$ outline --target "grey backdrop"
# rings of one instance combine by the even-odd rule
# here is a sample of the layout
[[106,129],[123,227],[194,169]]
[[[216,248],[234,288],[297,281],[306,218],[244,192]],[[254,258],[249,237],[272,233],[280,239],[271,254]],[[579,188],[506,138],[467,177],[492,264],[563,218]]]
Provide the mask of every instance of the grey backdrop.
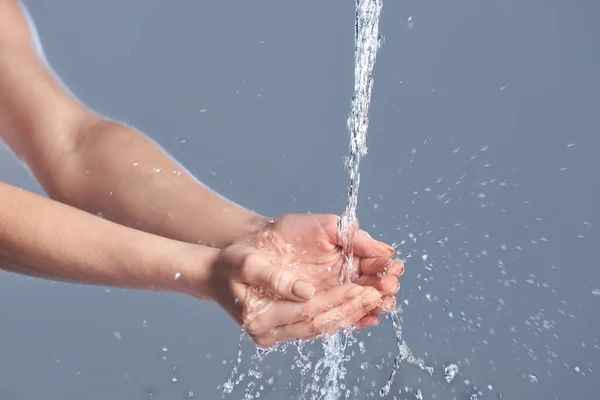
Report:
[[[403,307],[405,337],[414,353],[438,368],[434,378],[405,365],[389,397],[412,398],[419,387],[425,398],[467,399],[476,384],[486,398],[527,399],[598,399],[600,358],[600,297],[593,294],[600,281],[595,251],[599,237],[598,136],[600,103],[599,2],[591,0],[563,1],[385,0],[380,29],[386,40],[376,64],[368,154],[363,163],[359,217],[372,234],[398,244],[402,257],[410,257],[398,301]],[[342,212],[348,179],[341,160],[349,148],[345,124],[353,83],[353,1],[305,1],[26,0],[50,63],[83,102],[115,119],[131,123],[152,137],[206,184],[243,205],[272,216],[288,212]],[[0,399],[174,399],[189,398],[216,399],[231,370],[239,330],[218,307],[181,296],[74,286],[1,274],[0,281]],[[394,336],[388,323],[361,335],[368,350],[349,363],[349,387],[358,386],[360,399],[374,396],[386,380],[395,354]],[[263,373],[261,398],[284,399],[299,394],[289,365],[295,351],[270,356],[257,367]],[[40,193],[38,185],[4,147],[0,147],[0,179]],[[461,376],[447,385],[441,371],[448,362],[460,362]],[[242,371],[247,372],[252,347],[246,342]],[[246,380],[231,398],[242,398]]]

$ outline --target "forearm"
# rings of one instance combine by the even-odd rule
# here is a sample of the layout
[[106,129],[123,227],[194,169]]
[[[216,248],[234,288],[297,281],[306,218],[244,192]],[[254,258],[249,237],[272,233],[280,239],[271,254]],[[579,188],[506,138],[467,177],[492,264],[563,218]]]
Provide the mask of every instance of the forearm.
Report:
[[215,247],[223,247],[255,228],[261,217],[223,198],[202,185],[185,171],[155,144],[133,129],[101,118],[86,107],[63,86],[39,54],[34,42],[34,34],[17,2],[9,0],[0,0],[0,136],[27,165],[36,178],[52,198],[95,214],[101,213],[107,219],[148,232],[192,243],[202,242]]
[[264,218],[222,197],[200,183],[153,142],[134,129],[99,117],[82,126],[77,134],[77,143],[70,152],[63,155],[58,166],[52,166],[56,177],[44,187],[53,198],[94,214],[101,213],[106,219],[147,232],[191,243],[200,243],[219,248],[227,246],[236,239],[257,229],[265,222]]
[[[189,293],[194,290],[200,290],[207,277],[216,250],[200,246],[193,246],[135,230],[106,221],[79,210],[16,188],[0,183],[0,267],[18,273],[55,280],[85,284],[138,289]],[[194,265],[181,255],[194,251]]]

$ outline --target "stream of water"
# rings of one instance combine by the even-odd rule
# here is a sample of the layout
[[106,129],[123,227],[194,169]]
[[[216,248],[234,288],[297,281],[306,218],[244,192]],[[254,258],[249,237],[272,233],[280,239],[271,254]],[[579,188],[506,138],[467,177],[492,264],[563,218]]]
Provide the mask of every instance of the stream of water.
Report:
[[[353,246],[356,230],[356,213],[360,180],[359,162],[367,152],[367,134],[369,122],[369,111],[373,82],[373,70],[375,65],[377,52],[382,42],[378,32],[380,15],[382,7],[382,0],[356,0],[355,21],[355,81],[351,112],[346,123],[350,134],[350,150],[346,164],[350,179],[347,205],[340,222],[343,252],[343,265],[340,271],[339,280],[340,284],[352,281],[356,276],[356,268],[353,264]],[[324,342],[325,355],[329,364],[329,371],[325,400],[335,400],[341,397],[339,382],[342,378],[345,346],[347,342],[343,337],[346,333],[339,333],[327,338]],[[388,381],[380,391],[380,396],[387,396],[402,360],[415,365],[433,375],[433,368],[425,365],[423,361],[414,357],[402,337],[402,331],[398,309],[390,315],[396,335],[398,352]]]
[[[346,209],[341,218],[339,227],[342,240],[343,264],[340,270],[339,280],[340,284],[352,281],[356,275],[356,267],[353,263],[353,247],[356,231],[356,212],[360,180],[360,161],[367,152],[367,133],[369,121],[368,117],[373,83],[373,73],[377,52],[381,44],[381,40],[378,33],[380,15],[382,7],[382,0],[356,0],[355,7],[355,46],[354,50],[355,72],[354,92],[351,105],[351,111],[347,121],[347,127],[350,134],[350,144],[349,155],[346,161],[346,167],[349,173],[350,181],[348,189],[348,199]],[[345,371],[344,366],[346,343],[346,333],[342,332],[324,338],[323,344],[325,356],[324,360],[329,372],[325,384],[326,390],[323,397],[326,400],[335,400],[341,397],[342,387],[339,382],[344,379]]]
[[350,114],[347,121],[347,127],[350,134],[350,144],[349,155],[346,161],[346,167],[349,173],[350,183],[348,190],[348,202],[340,223],[344,261],[339,278],[340,284],[353,280],[355,273],[352,261],[353,255],[353,245],[356,229],[356,210],[358,202],[358,193],[360,181],[360,161],[367,152],[367,133],[369,121],[368,115],[370,106],[373,83],[373,72],[377,52],[381,44],[381,40],[378,33],[379,20],[382,7],[382,0],[356,0],[355,31],[355,82]]
[[[357,276],[356,265],[353,265],[353,246],[357,229],[357,218],[356,213],[360,180],[360,162],[367,152],[367,134],[369,122],[369,112],[373,82],[373,73],[377,52],[382,43],[379,33],[379,21],[383,4],[383,0],[355,0],[355,46],[354,50],[355,68],[355,81],[350,113],[347,120],[347,128],[350,135],[349,153],[345,165],[349,173],[350,183],[348,189],[347,206],[340,219],[339,228],[342,240],[342,249],[343,261],[337,281],[341,284],[353,281]],[[315,365],[313,372],[313,382],[308,388],[311,400],[337,400],[343,397],[348,398],[350,393],[345,384],[346,369],[343,363],[351,358],[345,354],[348,343],[353,340],[350,330],[328,336],[323,339],[323,356]],[[397,341],[398,351],[388,381],[380,391],[380,397],[387,397],[402,360],[416,365],[433,376],[433,368],[425,365],[422,360],[414,356],[402,338],[402,331],[398,309],[390,314]],[[230,393],[238,382],[233,382],[241,360],[241,349],[244,335],[243,331],[238,348],[238,357],[229,380],[223,387],[225,393]]]

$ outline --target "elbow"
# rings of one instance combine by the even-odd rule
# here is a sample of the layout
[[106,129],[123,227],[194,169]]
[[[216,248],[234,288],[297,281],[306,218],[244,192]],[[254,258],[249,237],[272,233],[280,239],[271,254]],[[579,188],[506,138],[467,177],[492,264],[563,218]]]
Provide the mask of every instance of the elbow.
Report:
[[35,139],[33,143],[41,144],[41,146],[29,146],[23,159],[37,180],[50,198],[71,205],[78,203],[78,198],[82,196],[82,186],[88,178],[89,170],[88,160],[86,155],[90,134],[102,119],[90,112],[86,112],[76,118],[65,120],[58,126],[51,128],[47,126],[39,128],[42,132],[35,133],[36,137],[43,136],[54,138],[47,142]]

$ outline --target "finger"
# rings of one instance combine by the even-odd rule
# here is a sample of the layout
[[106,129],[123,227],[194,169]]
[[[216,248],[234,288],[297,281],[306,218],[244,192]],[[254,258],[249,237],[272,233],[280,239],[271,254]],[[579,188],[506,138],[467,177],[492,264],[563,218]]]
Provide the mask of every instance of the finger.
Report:
[[369,327],[378,326],[380,323],[380,319],[377,315],[369,314],[359,320],[355,325],[358,330],[364,329]]
[[326,333],[333,333],[350,325],[357,322],[371,311],[378,305],[382,295],[374,289],[366,288],[359,297],[325,312],[320,314],[312,320],[308,320],[282,326],[258,338],[258,344],[262,343],[271,346],[280,342],[301,339],[310,339]]
[[[342,221],[342,217],[334,214],[323,214],[318,216],[320,222],[322,227],[331,241],[331,243],[337,246],[341,246],[343,241],[340,232],[340,225]],[[355,224],[353,228],[354,232],[358,232],[360,224],[358,218],[355,219]]]
[[332,324],[327,326],[321,333],[313,333],[309,336],[302,338],[305,340],[311,340],[320,337],[324,335],[333,335],[338,331],[350,327],[356,328],[356,324],[363,318],[369,314],[365,315],[362,311],[358,311],[353,314],[347,316],[342,320],[336,326]]
[[358,278],[354,283],[363,286],[368,286],[373,287],[379,291],[384,295],[394,295],[398,292],[400,288],[400,284],[397,276],[388,276],[380,277],[373,275],[363,275]]
[[[395,249],[386,243],[380,242],[372,238],[366,231],[360,230],[360,225],[358,219],[356,219],[353,229],[355,232],[354,251],[357,256],[362,257],[375,257],[384,256],[388,258],[393,256],[395,253]],[[340,234],[340,225],[341,219],[339,216],[332,214],[325,214],[319,216],[320,221],[323,228],[329,237],[333,244],[340,246],[342,243],[342,238]]]
[[272,329],[282,326],[305,320],[310,320],[322,313],[357,297],[364,291],[364,287],[356,284],[348,283],[349,284],[337,285],[329,289],[317,292],[311,300],[303,303],[280,300],[267,312],[246,323],[246,330],[252,334],[260,334],[265,333]]
[[371,313],[376,315],[379,314],[383,314],[388,313],[396,309],[396,297],[394,296],[387,296],[382,299],[381,304],[376,307]]
[[393,256],[395,253],[395,249],[391,245],[375,240],[364,230],[359,230],[356,234],[354,245],[354,251],[357,256],[362,257],[384,257],[388,258]]
[[313,286],[303,281],[294,273],[272,263],[262,255],[254,253],[246,257],[245,261],[241,269],[241,279],[246,283],[253,286],[262,286],[285,299],[295,301],[306,301],[312,298],[316,290]]
[[391,259],[380,257],[373,258],[368,258],[360,260],[360,269],[362,274],[369,275],[381,275],[379,274],[401,276],[404,272],[404,266],[401,260],[397,259]]

